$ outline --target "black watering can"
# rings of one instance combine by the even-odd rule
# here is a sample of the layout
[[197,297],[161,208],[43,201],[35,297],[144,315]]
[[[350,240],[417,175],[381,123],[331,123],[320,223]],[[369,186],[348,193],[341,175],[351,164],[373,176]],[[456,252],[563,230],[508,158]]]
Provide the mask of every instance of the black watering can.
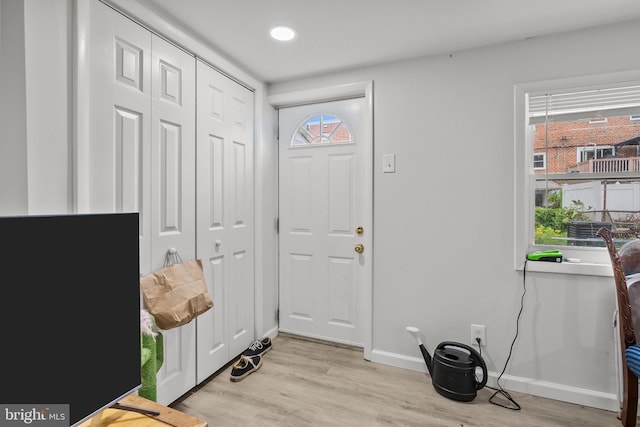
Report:
[[[410,326],[406,328],[417,340],[435,389],[438,393],[453,400],[466,402],[471,401],[476,397],[478,391],[486,385],[487,379],[487,370],[486,365],[480,354],[474,348],[461,343],[445,341],[438,345],[432,357],[420,339],[419,334],[419,329]],[[477,381],[476,376],[476,367],[482,368],[482,381]]]

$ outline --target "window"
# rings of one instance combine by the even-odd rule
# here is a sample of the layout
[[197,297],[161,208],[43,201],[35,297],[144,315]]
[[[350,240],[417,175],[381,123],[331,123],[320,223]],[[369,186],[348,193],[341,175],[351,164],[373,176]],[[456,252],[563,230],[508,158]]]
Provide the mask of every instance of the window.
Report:
[[640,128],[628,119],[640,115],[640,82],[636,71],[632,81],[630,72],[528,84],[516,86],[516,155],[522,162],[516,166],[518,191],[516,198],[516,266],[520,265],[528,252],[559,248],[566,258],[578,258],[584,263],[609,263],[603,240],[594,234],[602,227],[620,230],[640,221],[640,157],[637,152],[640,141]]
[[299,126],[291,141],[291,146],[296,147],[316,145],[353,143],[353,139],[351,131],[344,121],[335,115],[328,113],[319,113],[311,116],[304,120]]
[[611,146],[598,146],[594,145],[590,145],[577,148],[577,163],[586,162],[590,160],[594,160],[606,158],[610,158],[615,156],[615,148]]

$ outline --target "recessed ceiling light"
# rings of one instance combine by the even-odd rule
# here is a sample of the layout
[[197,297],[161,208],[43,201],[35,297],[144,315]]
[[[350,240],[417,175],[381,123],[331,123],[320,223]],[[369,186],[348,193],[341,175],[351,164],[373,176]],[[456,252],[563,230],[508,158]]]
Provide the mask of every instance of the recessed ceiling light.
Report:
[[280,41],[287,41],[292,40],[295,36],[295,32],[292,28],[284,26],[278,26],[271,29],[270,33],[273,38]]

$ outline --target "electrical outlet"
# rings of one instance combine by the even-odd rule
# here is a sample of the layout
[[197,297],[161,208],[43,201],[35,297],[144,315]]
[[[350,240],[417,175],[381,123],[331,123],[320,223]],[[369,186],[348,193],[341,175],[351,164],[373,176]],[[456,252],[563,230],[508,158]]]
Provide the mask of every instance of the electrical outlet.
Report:
[[477,341],[476,340],[478,337],[481,341],[481,345],[485,345],[486,347],[486,333],[485,326],[483,325],[471,324],[471,344],[474,345],[478,345]]

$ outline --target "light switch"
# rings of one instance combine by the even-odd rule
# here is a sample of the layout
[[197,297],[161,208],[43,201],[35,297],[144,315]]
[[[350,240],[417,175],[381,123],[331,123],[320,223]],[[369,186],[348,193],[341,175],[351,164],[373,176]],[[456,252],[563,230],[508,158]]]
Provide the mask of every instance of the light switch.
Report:
[[383,156],[383,173],[395,173],[395,154],[386,154],[384,155]]

